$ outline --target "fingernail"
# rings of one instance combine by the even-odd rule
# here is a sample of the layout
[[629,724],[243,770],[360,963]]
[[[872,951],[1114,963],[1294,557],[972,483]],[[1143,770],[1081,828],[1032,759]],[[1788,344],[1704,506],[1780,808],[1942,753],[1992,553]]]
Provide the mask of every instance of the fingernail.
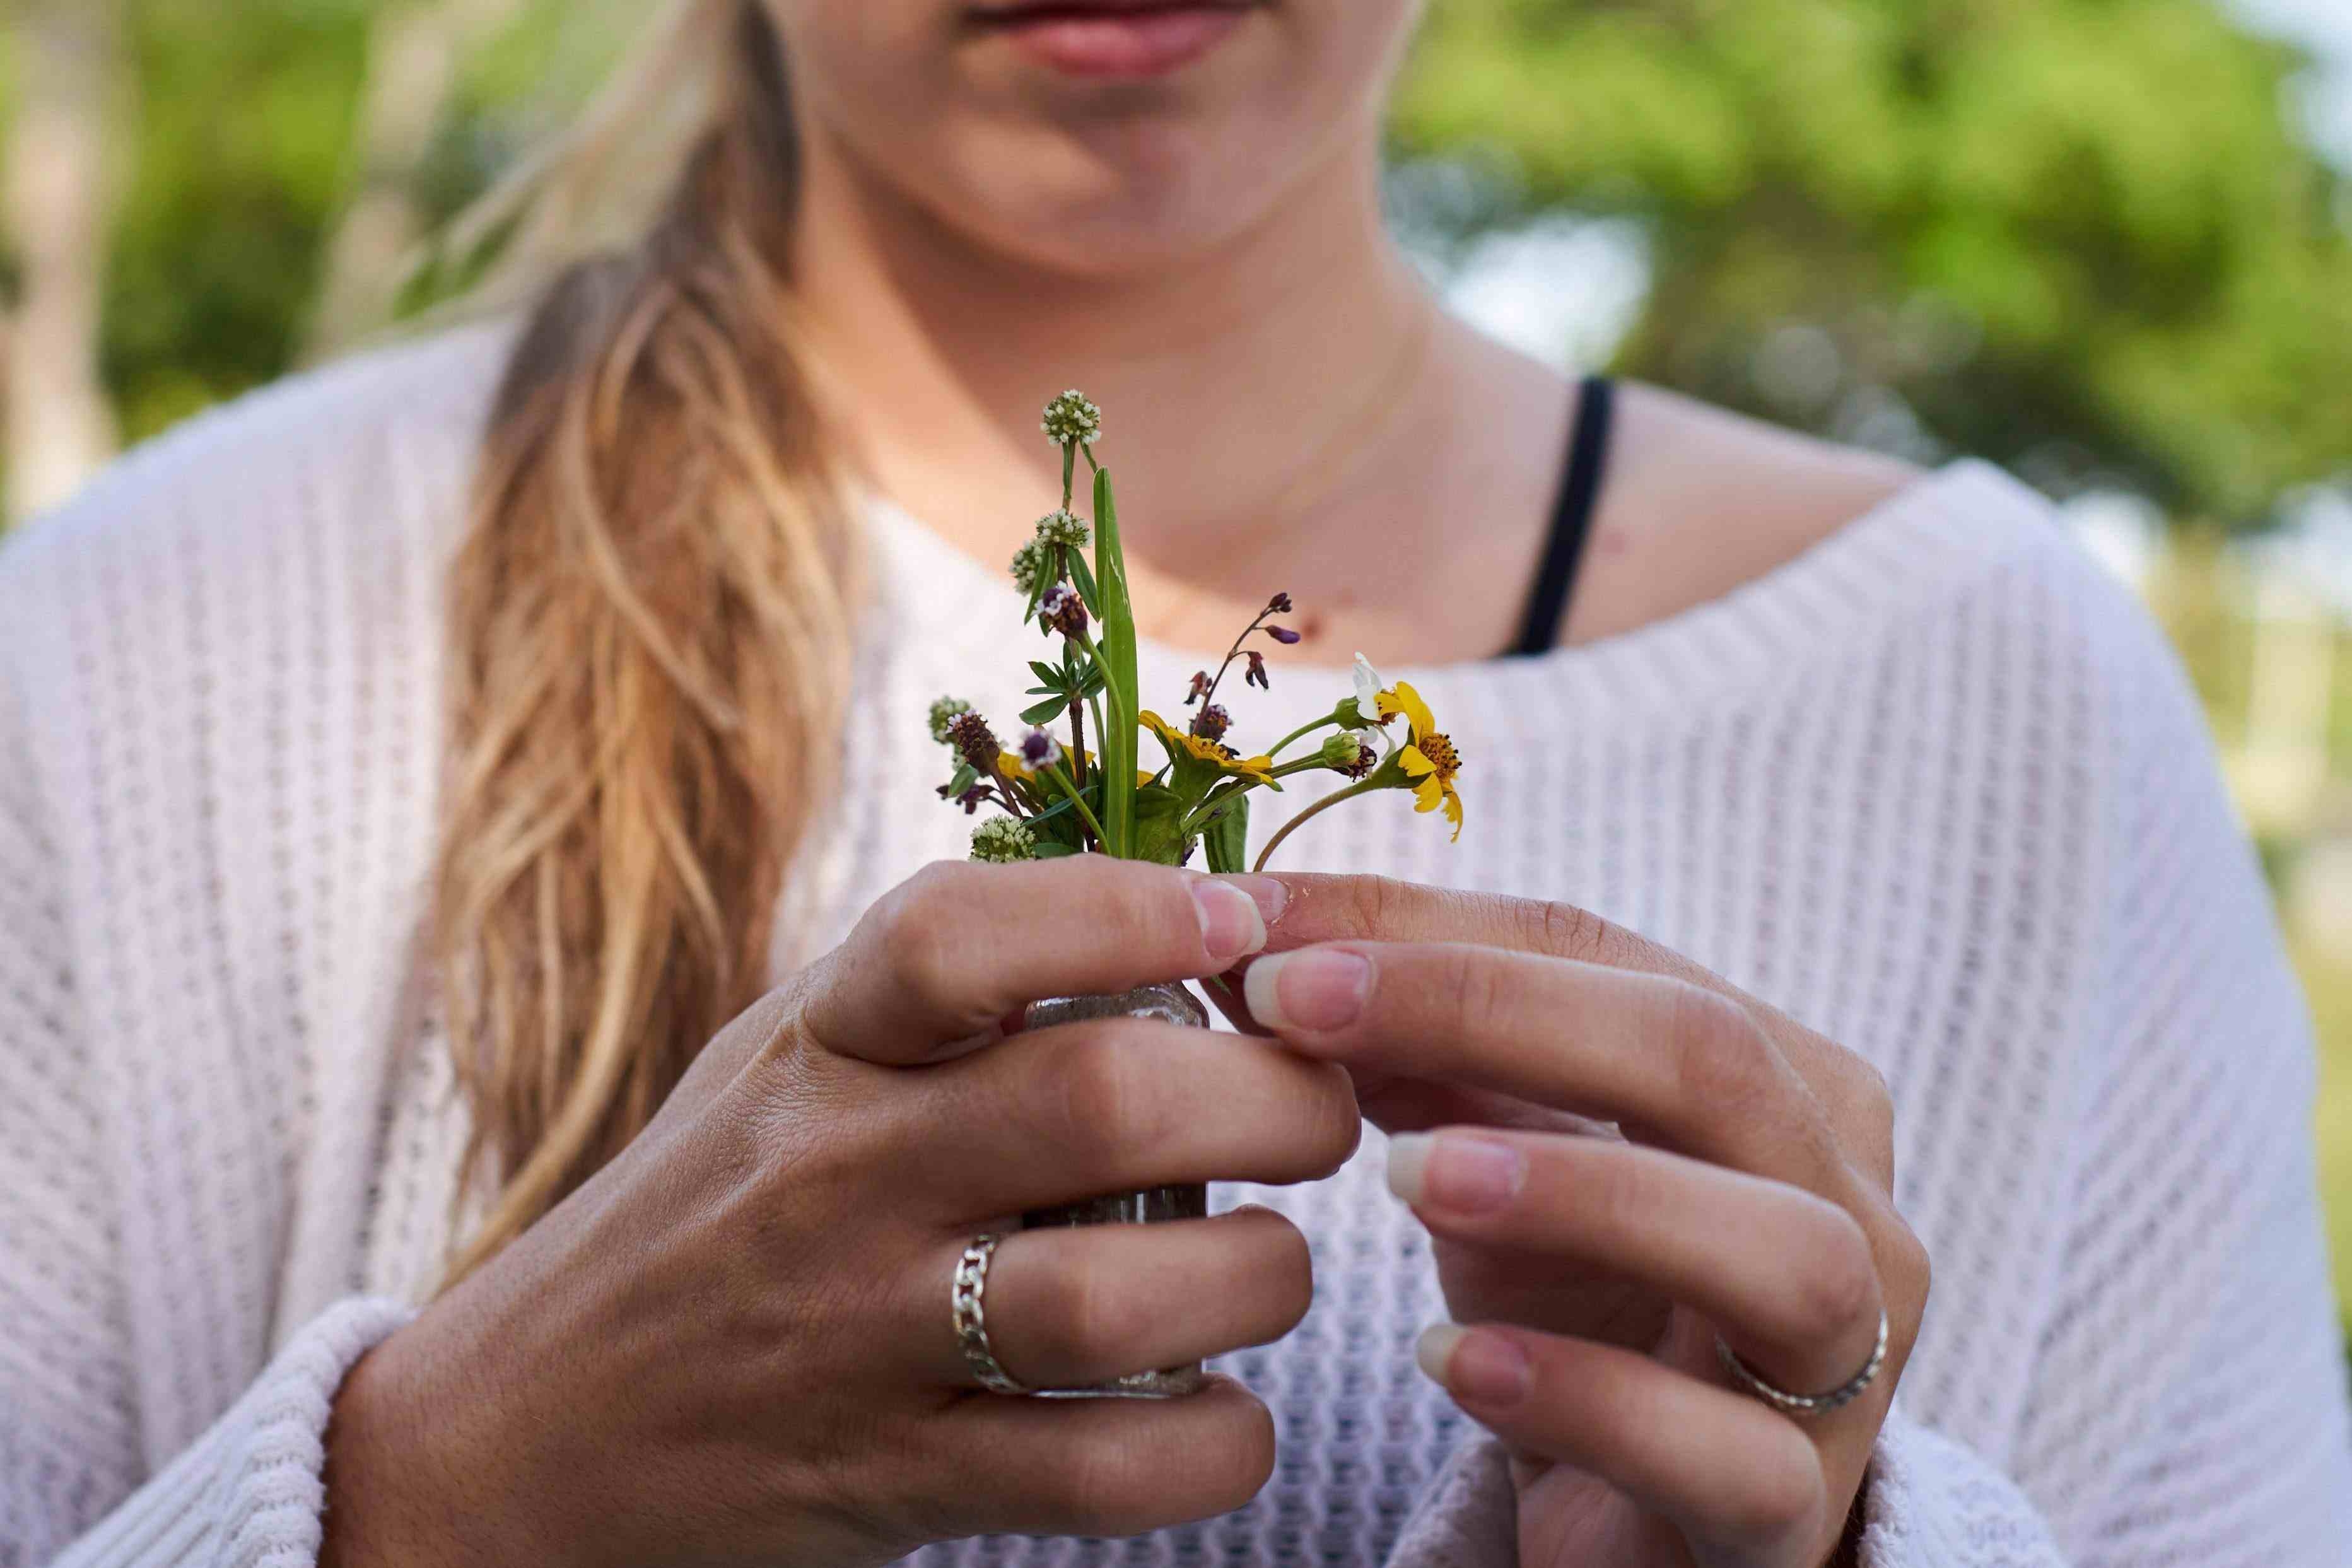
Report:
[[1406,1204],[1466,1214],[1485,1213],[1507,1205],[1523,1187],[1527,1168],[1522,1152],[1509,1143],[1468,1133],[1448,1132],[1438,1134],[1405,1134],[1391,1141],[1388,1170],[1389,1185]]
[[1200,919],[1203,940],[1210,961],[1222,967],[1263,950],[1267,941],[1266,927],[1256,902],[1245,890],[1223,881],[1202,879],[1192,881],[1191,889]]
[[1256,906],[1265,927],[1270,930],[1277,923],[1286,907],[1288,893],[1286,884],[1275,878],[1249,875],[1230,875],[1215,879],[1225,885],[1240,889],[1250,897]]
[[1430,1135],[1420,1133],[1401,1133],[1392,1136],[1389,1145],[1386,1170],[1387,1184],[1393,1194],[1409,1205],[1418,1205],[1422,1201],[1426,1164],[1433,1140]]
[[1252,1016],[1265,1027],[1320,1033],[1341,1029],[1360,1016],[1370,990],[1372,969],[1370,959],[1345,950],[1312,949],[1261,958],[1250,967],[1244,981],[1244,994]]
[[1416,1346],[1416,1362],[1423,1373],[1462,1400],[1490,1405],[1508,1405],[1525,1397],[1532,1383],[1532,1367],[1516,1345],[1497,1335],[1473,1332],[1455,1324],[1441,1323],[1425,1330]]

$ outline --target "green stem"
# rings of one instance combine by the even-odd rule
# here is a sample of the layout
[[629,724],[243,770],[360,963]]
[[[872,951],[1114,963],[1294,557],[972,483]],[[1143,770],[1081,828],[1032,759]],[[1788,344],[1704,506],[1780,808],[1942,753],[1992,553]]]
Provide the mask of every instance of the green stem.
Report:
[[[1071,640],[1087,656],[1103,677],[1103,696],[1107,702],[1110,721],[1125,725],[1130,731],[1139,721],[1133,716],[1122,714],[1118,684],[1110,679],[1108,660],[1091,638],[1081,634]],[[1113,757],[1112,732],[1099,710],[1097,714],[1097,729],[1103,741],[1103,761],[1107,769]],[[1131,792],[1134,787],[1132,778],[1124,781],[1114,779],[1106,771],[1104,786],[1107,800],[1108,790],[1123,787]],[[1125,855],[1125,847],[1113,844],[1107,837],[1102,839],[1106,851],[1115,855]]]
[[1270,757],[1278,757],[1286,747],[1297,741],[1321,729],[1337,725],[1340,721],[1334,716],[1328,715],[1293,731],[1276,743],[1266,754]]
[[1108,846],[1108,839],[1099,822],[1087,805],[1083,797],[1060,768],[1049,765],[1042,771],[1071,801],[1075,808],[1095,835],[1098,844]]
[[1264,847],[1253,867],[1254,873],[1262,872],[1276,848],[1296,830],[1315,816],[1346,800],[1389,785],[1375,775],[1322,799],[1290,819]]

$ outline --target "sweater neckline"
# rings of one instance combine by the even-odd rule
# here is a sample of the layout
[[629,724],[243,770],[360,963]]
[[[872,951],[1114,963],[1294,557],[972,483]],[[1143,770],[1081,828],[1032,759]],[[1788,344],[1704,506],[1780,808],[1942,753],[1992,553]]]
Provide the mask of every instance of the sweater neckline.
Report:
[[[1572,676],[1608,689],[1685,696],[1722,691],[1726,667],[1755,672],[1780,671],[1875,634],[1907,609],[1948,590],[1955,578],[2009,550],[2049,515],[2047,500],[1992,464],[1963,458],[1926,474],[1785,562],[1716,597],[1611,637],[1529,655],[1506,654],[1434,664],[1381,667],[1384,677],[1447,690],[1482,685],[1508,689]],[[871,493],[865,502],[885,561],[961,618],[1003,616],[1008,627],[1018,619],[1022,600],[1004,571],[989,567],[887,497]],[[1139,637],[1139,663],[1157,675],[1179,680],[1205,658],[1201,652]],[[1349,666],[1284,660],[1294,679],[1345,682]]]

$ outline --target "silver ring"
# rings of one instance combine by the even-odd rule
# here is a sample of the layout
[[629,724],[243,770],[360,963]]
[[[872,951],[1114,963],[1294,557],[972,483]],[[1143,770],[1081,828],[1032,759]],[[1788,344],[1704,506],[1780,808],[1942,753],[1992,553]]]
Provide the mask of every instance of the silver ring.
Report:
[[956,1267],[951,1289],[951,1312],[954,1330],[965,1360],[982,1387],[998,1394],[1022,1395],[1034,1392],[1007,1373],[992,1351],[987,1332],[983,1298],[988,1272],[1001,1237],[990,1235],[979,1237],[965,1248]]
[[1792,1417],[1818,1416],[1838,1409],[1859,1396],[1874,1382],[1883,1366],[1888,1347],[1889,1322],[1882,1309],[1874,1350],[1863,1369],[1845,1384],[1826,1394],[1808,1396],[1790,1394],[1760,1378],[1718,1334],[1716,1341],[1717,1354],[1724,1370],[1742,1390]]

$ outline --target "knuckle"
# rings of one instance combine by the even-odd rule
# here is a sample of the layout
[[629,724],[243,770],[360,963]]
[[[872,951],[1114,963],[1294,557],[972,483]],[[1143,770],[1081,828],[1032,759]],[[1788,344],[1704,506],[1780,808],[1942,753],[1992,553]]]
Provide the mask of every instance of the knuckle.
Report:
[[1113,1440],[1083,1446],[1074,1452],[1064,1474],[1062,1509],[1070,1534],[1113,1538],[1131,1536],[1151,1529],[1156,1521],[1151,1505],[1154,1468],[1140,1445],[1130,1441]]
[[1818,1458],[1810,1443],[1792,1432],[1798,1441],[1780,1443],[1755,1454],[1733,1506],[1733,1517],[1725,1522],[1736,1538],[1776,1542],[1807,1535],[1815,1529],[1827,1505]]
[[1467,945],[1454,945],[1439,950],[1431,981],[1431,991],[1444,1007],[1444,1016],[1469,1035],[1486,1033],[1501,1020],[1509,1005],[1509,991],[1503,968],[1489,958],[1486,950]]
[[1887,1235],[1881,1239],[1881,1248],[1887,1264],[1884,1288],[1898,1343],[1906,1355],[1918,1324],[1922,1320],[1933,1287],[1933,1262],[1927,1246],[1906,1222],[1892,1215]]
[[1361,876],[1347,879],[1348,913],[1354,928],[1353,934],[1376,938],[1399,927],[1412,892],[1409,885],[1396,879],[1378,876]]
[[1692,1102],[1729,1111],[1753,1106],[1769,1094],[1779,1079],[1769,1040],[1747,1009],[1712,991],[1683,982],[1668,982],[1665,1026],[1679,1069],[1682,1089]]
[[1798,1253],[1798,1331],[1809,1337],[1828,1337],[1843,1331],[1879,1310],[1881,1289],[1872,1247],[1861,1225],[1847,1212],[1824,1203],[1818,1225],[1819,1236]]
[[1268,1318],[1278,1325],[1278,1332],[1286,1334],[1302,1321],[1312,1304],[1314,1288],[1311,1247],[1298,1227],[1277,1215],[1278,1232],[1268,1248],[1269,1257],[1264,1268],[1255,1274],[1256,1284],[1268,1296]]
[[1853,1075],[1846,1118],[1852,1124],[1848,1133],[1862,1164],[1891,1188],[1895,1163],[1895,1110],[1891,1086],[1877,1065],[1857,1056],[1848,1057]]
[[941,863],[925,868],[889,894],[878,909],[874,938],[879,962],[893,982],[926,1004],[941,1001],[950,987],[952,939],[962,924],[955,918],[964,868]]
[[1523,900],[1512,905],[1520,946],[1559,957],[1584,961],[1592,960],[1606,950],[1612,929],[1603,918],[1571,904],[1557,901]]
[[1050,1131],[1082,1169],[1093,1169],[1108,1157],[1153,1146],[1159,1142],[1157,1100],[1145,1079],[1150,1053],[1132,1049],[1123,1029],[1104,1027],[1090,1029],[1068,1043],[1045,1065],[1055,1087],[1055,1111],[1059,1124]]
[[1309,1168],[1324,1177],[1335,1173],[1353,1158],[1360,1145],[1364,1121],[1350,1078],[1334,1063],[1321,1075],[1322,1083],[1314,1100],[1314,1131],[1306,1142]]
[[1046,1291],[1064,1341],[1087,1363],[1124,1363],[1124,1352],[1140,1342],[1151,1316],[1119,1270],[1108,1268],[1083,1251],[1055,1270]]

